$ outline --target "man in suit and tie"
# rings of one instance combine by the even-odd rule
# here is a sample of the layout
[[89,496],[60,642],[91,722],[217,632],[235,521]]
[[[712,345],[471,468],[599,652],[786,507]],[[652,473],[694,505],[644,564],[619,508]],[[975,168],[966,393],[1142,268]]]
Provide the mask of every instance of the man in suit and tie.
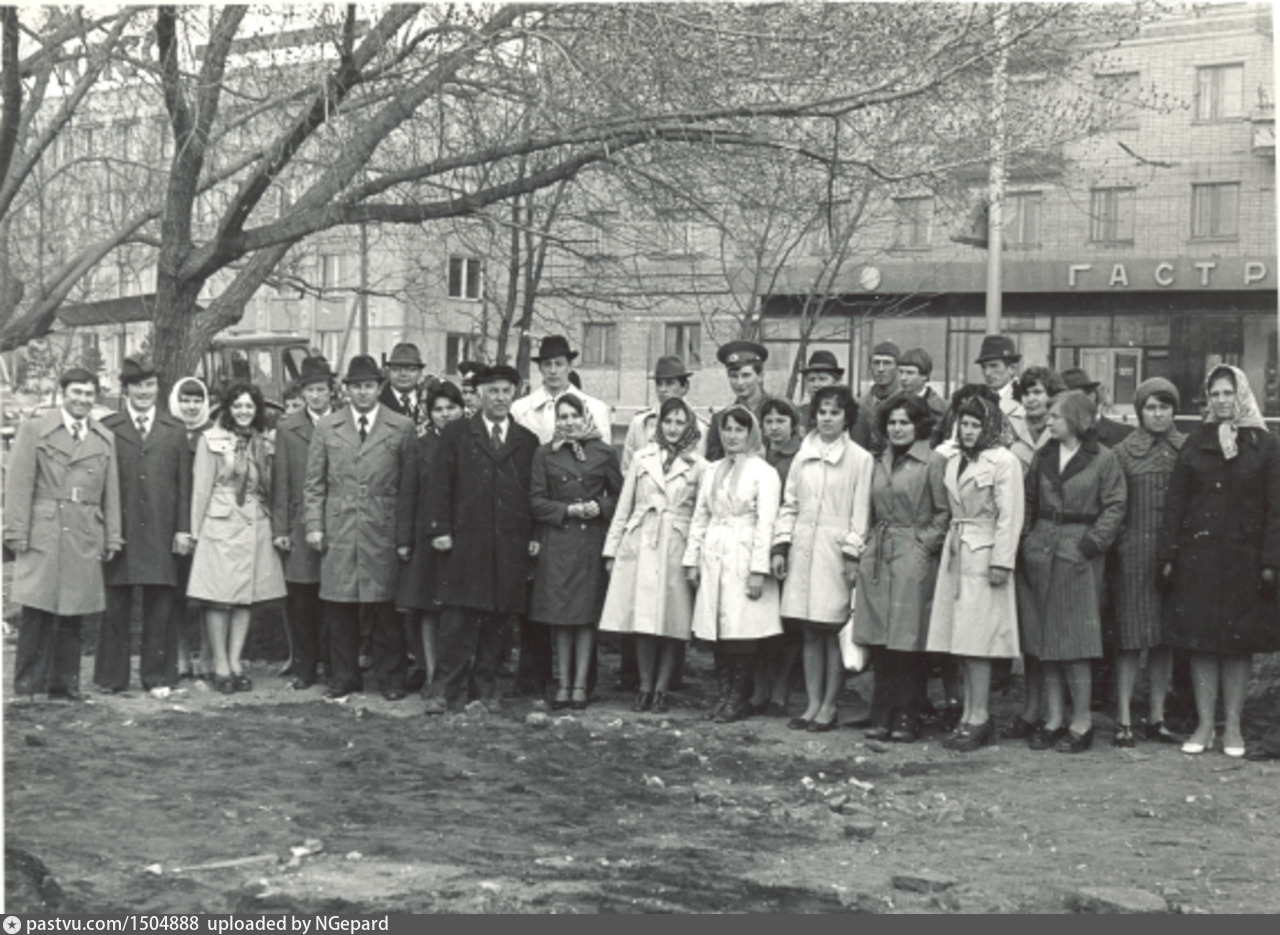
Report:
[[439,624],[436,673],[428,690],[426,714],[441,714],[460,701],[469,681],[482,702],[495,702],[497,670],[507,616],[524,614],[530,557],[536,553],[529,490],[533,455],[539,443],[536,435],[513,420],[509,413],[520,378],[515,368],[497,364],[476,377],[482,410],[472,418],[453,422],[444,429],[439,443],[438,480],[428,495],[429,528],[433,548],[445,554],[439,570],[438,593],[444,607]]
[[116,693],[127,690],[130,678],[130,621],[135,591],[141,598],[142,627],[139,677],[143,688],[162,698],[176,685],[180,624],[175,613],[180,571],[178,558],[193,551],[190,529],[192,460],[184,424],[157,408],[158,382],[156,371],[148,361],[130,357],[123,362],[120,380],[126,408],[103,418],[102,425],[114,433],[120,481],[122,523],[126,547],[118,557],[104,567],[106,610],[99,632],[95,660],[94,682],[101,690]]
[[306,547],[304,492],[309,446],[317,423],[333,412],[334,375],[323,356],[304,358],[297,384],[304,404],[302,409],[281,419],[277,426],[275,452],[272,474],[272,525],[274,545],[284,556],[284,573],[287,591],[285,617],[290,639],[293,678],[291,688],[302,691],[316,683],[318,663],[322,660],[329,666],[319,593],[321,556],[313,549]]
[[3,542],[15,555],[9,599],[24,608],[14,659],[14,692],[29,695],[47,693],[49,698],[80,701],[81,633],[82,615],[102,612],[106,608],[102,564],[111,561],[122,548],[118,470],[113,433],[90,416],[99,388],[97,376],[77,367],[61,376],[62,404],[22,423],[6,462]]
[[304,485],[304,507],[307,545],[321,554],[319,594],[329,635],[331,670],[326,698],[339,702],[361,687],[359,664],[361,609],[369,619],[374,669],[386,700],[397,701],[405,697],[406,660],[404,631],[393,606],[399,562],[395,542],[395,519],[402,463],[407,461],[415,436],[412,421],[378,404],[380,376],[375,360],[363,354],[351,359],[345,379],[350,407],[322,418],[317,423],[310,443]]
[[415,430],[421,431],[428,420],[425,399],[426,394],[421,385],[422,376],[425,366],[418,347],[412,343],[405,342],[396,345],[386,363],[388,380],[378,398],[379,404],[400,415],[408,417],[414,424]]

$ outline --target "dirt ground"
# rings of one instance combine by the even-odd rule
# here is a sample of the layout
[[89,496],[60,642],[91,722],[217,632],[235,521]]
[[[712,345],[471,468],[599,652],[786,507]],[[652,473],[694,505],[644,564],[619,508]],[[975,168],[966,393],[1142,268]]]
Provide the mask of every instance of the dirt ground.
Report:
[[[693,651],[689,684],[669,716],[631,713],[628,696],[606,690],[587,712],[565,717],[529,702],[505,702],[501,712],[424,717],[417,697],[395,704],[367,694],[340,705],[320,702],[320,689],[292,693],[266,663],[250,668],[256,690],[229,698],[193,688],[160,702],[140,692],[78,704],[4,699],[7,911],[15,912],[612,912],[667,911],[907,912],[1061,912],[1077,906],[1091,887],[1127,888],[1176,912],[1276,912],[1280,906],[1280,765],[1181,755],[1177,748],[1144,743],[1126,752],[1110,748],[1110,720],[1099,717],[1099,744],[1084,756],[1032,752],[1012,741],[965,756],[943,750],[934,734],[913,745],[869,744],[856,729],[818,735],[789,731],[778,718],[715,726],[700,718],[710,680],[710,656]],[[1253,737],[1279,705],[1280,658],[1261,662],[1248,710]],[[222,869],[197,869],[203,863],[266,855],[260,862]],[[841,710],[845,720],[860,714],[860,697],[850,691]],[[996,705],[1003,720],[1014,714],[1017,686]],[[612,685],[617,656],[605,655],[602,684]],[[12,640],[5,641],[6,671],[11,672]]]

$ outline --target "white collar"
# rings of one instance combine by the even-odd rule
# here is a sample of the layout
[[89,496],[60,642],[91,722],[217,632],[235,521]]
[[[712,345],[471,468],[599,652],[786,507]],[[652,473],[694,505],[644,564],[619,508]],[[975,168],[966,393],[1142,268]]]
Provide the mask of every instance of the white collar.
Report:
[[491,421],[482,411],[481,417],[486,427],[488,436],[492,436],[495,426],[499,427],[504,441],[508,432],[510,417],[505,418],[502,422],[497,422]]
[[353,406],[351,410],[353,422],[358,431],[359,425],[359,420],[363,416],[367,423],[368,431],[372,431],[380,410],[380,405],[375,403],[371,410],[366,413],[361,413]]
[[70,415],[65,408],[60,408],[60,412],[62,416],[64,425],[70,435],[72,432],[72,426],[78,424],[81,430],[81,437],[83,440],[88,428],[89,417],[77,420]]
[[137,421],[139,417],[145,417],[149,423],[154,423],[156,416],[156,407],[153,405],[149,410],[139,410],[134,407],[130,401],[126,401],[126,406],[132,422],[136,425]]

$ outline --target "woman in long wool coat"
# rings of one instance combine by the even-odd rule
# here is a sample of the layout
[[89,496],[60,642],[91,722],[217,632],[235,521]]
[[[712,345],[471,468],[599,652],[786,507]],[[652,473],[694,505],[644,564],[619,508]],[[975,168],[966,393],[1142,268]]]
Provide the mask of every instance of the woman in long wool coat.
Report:
[[539,447],[533,458],[530,488],[530,501],[539,548],[528,619],[550,625],[555,630],[557,663],[560,685],[553,704],[581,709],[586,707],[588,677],[595,635],[607,583],[601,554],[623,481],[614,449],[602,440],[581,398],[567,393],[555,403],[556,433],[551,443]]
[[934,593],[926,650],[961,656],[964,678],[962,723],[943,745],[967,753],[991,741],[995,734],[988,706],[992,658],[1013,658],[1019,654],[1017,607],[1012,575],[1025,513],[1021,461],[1001,445],[1002,415],[999,406],[982,395],[970,395],[956,407],[956,443],[949,447],[948,461],[944,477],[951,519]]
[[837,726],[836,700],[845,677],[838,641],[839,630],[848,623],[852,589],[858,563],[869,533],[873,457],[848,436],[857,418],[858,407],[847,386],[823,386],[813,394],[810,410],[813,428],[801,443],[788,474],[774,536],[772,567],[774,576],[782,581],[781,616],[802,623],[804,635],[803,662],[808,703],[804,713],[794,721],[794,728],[817,732],[831,730]]
[[669,709],[667,693],[682,643],[690,637],[694,594],[681,568],[700,480],[708,464],[697,452],[701,433],[694,413],[681,398],[670,398],[661,405],[654,440],[641,448],[631,462],[604,546],[605,566],[611,577],[600,624],[600,630],[635,635],[640,689],[633,710],[663,713]]
[[206,604],[206,625],[214,659],[216,689],[224,693],[251,690],[252,682],[241,670],[241,653],[248,634],[252,604],[284,598],[286,591],[281,562],[272,544],[270,512],[270,442],[263,433],[265,408],[261,392],[250,383],[235,383],[228,389],[218,423],[201,434],[195,459],[192,489],[192,533],[196,543],[187,595]]
[[755,414],[743,406],[735,405],[717,415],[720,439],[726,456],[710,465],[702,476],[683,563],[688,579],[698,591],[694,609],[693,636],[714,644],[718,697],[708,716],[722,723],[740,720],[749,713],[749,684],[752,664],[760,639],[781,634],[778,587],[770,569],[770,549],[782,491],[777,472],[764,460],[761,433]]
[[949,523],[947,492],[944,477],[947,459],[930,448],[931,414],[928,404],[919,396],[900,394],[878,407],[879,434],[889,442],[875,464],[871,487],[871,531],[866,552],[858,567],[853,637],[858,644],[875,648],[875,676],[868,739],[911,743],[918,734],[920,713],[927,698],[928,665],[924,651],[940,553]]
[[1220,683],[1224,706],[1223,751],[1232,758],[1245,755],[1240,719],[1252,653],[1280,651],[1280,607],[1277,603],[1277,577],[1280,566],[1280,442],[1266,427],[1243,371],[1225,364],[1212,370],[1205,384],[1210,408],[1208,420],[1185,444],[1175,466],[1165,504],[1161,536],[1161,585],[1166,588],[1162,634],[1165,643],[1191,652],[1192,679],[1199,722],[1194,733],[1183,746],[1184,753],[1201,754],[1213,744],[1215,711]]
[[[1037,451],[1026,479],[1026,523],[1029,530],[1022,544],[1017,590],[1022,650],[1042,665],[1046,706],[1045,722],[1028,741],[1030,748],[1078,754],[1089,748],[1093,737],[1091,710],[1091,659],[1102,657],[1101,605],[1104,585],[1105,553],[1111,548],[1124,522],[1127,498],[1125,479],[1116,456],[1096,440],[1094,403],[1079,390],[1056,396],[1048,414],[1048,428],[1054,438]],[[1065,717],[1065,682],[1070,685],[1072,709],[1069,725]]]

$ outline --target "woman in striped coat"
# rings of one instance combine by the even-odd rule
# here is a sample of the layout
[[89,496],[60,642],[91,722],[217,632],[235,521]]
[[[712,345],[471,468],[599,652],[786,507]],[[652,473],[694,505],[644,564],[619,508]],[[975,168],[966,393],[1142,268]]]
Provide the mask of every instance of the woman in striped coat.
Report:
[[[1047,713],[1045,722],[1028,740],[1032,749],[1053,749],[1068,753],[1084,752],[1092,744],[1091,691],[1091,659],[1102,657],[1101,607],[1104,555],[1113,544],[1125,519],[1126,489],[1124,476],[1114,454],[1099,444],[1094,434],[1095,404],[1080,391],[1070,391],[1054,399],[1047,421],[1054,439],[1036,452],[1027,476],[1025,521],[1030,528],[1022,543],[1017,592],[1022,650],[1043,664]],[[1065,680],[1070,684],[1072,707],[1071,724],[1065,722]]]

